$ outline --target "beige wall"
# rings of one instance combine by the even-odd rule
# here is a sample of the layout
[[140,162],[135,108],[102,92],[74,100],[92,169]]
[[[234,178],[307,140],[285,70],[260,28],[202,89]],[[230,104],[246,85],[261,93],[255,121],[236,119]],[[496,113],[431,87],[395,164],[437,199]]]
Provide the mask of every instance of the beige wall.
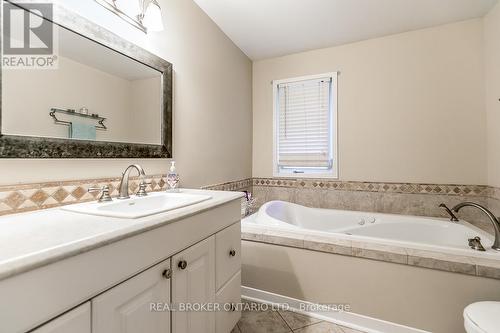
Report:
[[478,19],[339,46],[254,62],[253,71],[253,175],[257,177],[272,177],[272,89],[271,80],[335,71],[341,71],[338,82],[339,148],[340,180],[486,184],[486,117],[484,109],[483,24],[482,19]]
[[[57,0],[69,8],[173,63],[174,69],[174,157],[184,186],[197,186],[244,178],[251,176],[251,79],[251,62],[192,0],[161,0],[165,28],[163,32],[145,35],[92,1]],[[131,162],[140,162],[150,174],[168,171],[168,160],[16,160],[4,160],[0,160],[0,184],[9,184],[40,181],[116,176]]]
[[[161,142],[161,112],[157,111],[161,109],[162,92],[161,85],[161,77],[157,78],[150,78],[135,80],[131,81],[131,107],[130,118],[128,121],[130,128],[129,134],[132,138],[131,142],[142,143],[156,142]],[[152,126],[157,126],[152,128]]]
[[500,187],[500,130],[499,126],[500,122],[500,3],[484,18],[485,64],[486,92],[487,128],[488,136],[488,183],[493,186]]

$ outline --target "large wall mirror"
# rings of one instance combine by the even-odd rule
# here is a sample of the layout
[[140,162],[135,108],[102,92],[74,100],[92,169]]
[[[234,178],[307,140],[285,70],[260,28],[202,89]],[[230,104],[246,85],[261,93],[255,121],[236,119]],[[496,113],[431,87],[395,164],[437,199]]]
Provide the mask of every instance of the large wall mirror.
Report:
[[[23,11],[25,15],[34,16],[53,26],[57,39],[57,66],[53,68],[17,68],[2,65],[2,80],[0,157],[7,158],[142,158],[171,157],[172,137],[172,64],[67,10],[57,6],[57,14],[50,18],[37,14],[21,3],[4,3],[4,10]],[[15,33],[3,34],[2,43],[15,44]]]

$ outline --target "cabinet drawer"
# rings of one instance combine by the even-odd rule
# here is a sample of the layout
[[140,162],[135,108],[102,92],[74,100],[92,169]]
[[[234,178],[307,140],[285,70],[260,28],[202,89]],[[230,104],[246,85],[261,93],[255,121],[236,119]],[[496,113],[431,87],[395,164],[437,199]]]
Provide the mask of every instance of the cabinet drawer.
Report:
[[216,287],[218,291],[236,272],[238,272],[241,268],[241,223],[238,222],[216,234]]
[[90,302],[88,302],[54,319],[46,324],[32,331],[32,333],[65,333],[69,332],[76,333],[91,333],[91,309]]
[[[241,270],[236,275],[234,275],[227,284],[220,289],[216,296],[216,302],[221,305],[221,310],[216,313],[216,333],[230,333],[241,317],[241,312],[238,306],[241,301]],[[234,304],[237,308],[231,308],[230,304]]]

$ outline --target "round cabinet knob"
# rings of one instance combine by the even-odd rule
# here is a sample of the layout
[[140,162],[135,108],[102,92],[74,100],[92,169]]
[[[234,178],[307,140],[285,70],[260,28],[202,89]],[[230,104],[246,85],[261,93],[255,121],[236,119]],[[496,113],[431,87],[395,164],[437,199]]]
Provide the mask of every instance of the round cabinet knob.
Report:
[[236,250],[232,249],[229,251],[229,255],[232,257],[235,257],[236,255]]
[[162,276],[166,279],[170,279],[172,275],[172,270],[170,269],[166,269],[162,272]]
[[368,219],[368,222],[371,223],[375,223],[376,221],[377,220],[373,217],[372,217]]
[[187,261],[183,260],[181,260],[180,262],[179,260],[178,267],[183,270],[187,267]]

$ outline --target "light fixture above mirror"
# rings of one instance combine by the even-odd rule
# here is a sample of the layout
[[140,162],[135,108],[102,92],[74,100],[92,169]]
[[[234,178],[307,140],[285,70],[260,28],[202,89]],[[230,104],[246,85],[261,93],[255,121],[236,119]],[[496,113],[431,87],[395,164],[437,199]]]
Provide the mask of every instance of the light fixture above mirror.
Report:
[[120,17],[127,22],[145,33],[149,31],[160,31],[164,29],[162,19],[161,8],[157,0],[94,0],[99,4]]

